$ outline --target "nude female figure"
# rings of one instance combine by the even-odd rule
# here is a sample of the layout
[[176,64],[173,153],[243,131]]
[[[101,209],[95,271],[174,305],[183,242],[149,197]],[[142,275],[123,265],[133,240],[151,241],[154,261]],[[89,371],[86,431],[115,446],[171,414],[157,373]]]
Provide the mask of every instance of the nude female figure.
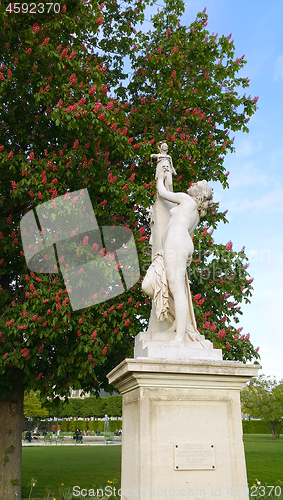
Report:
[[[186,281],[188,280],[186,269],[190,264],[194,250],[192,238],[201,216],[205,215],[208,207],[212,204],[212,191],[209,185],[206,181],[199,181],[191,186],[186,193],[175,193],[166,189],[162,176],[157,179],[157,189],[158,195],[168,201],[177,204],[170,211],[170,219],[163,234],[162,241],[164,265],[167,280],[170,292],[174,300],[175,318],[174,328],[176,331],[175,341],[169,343],[178,345],[185,340],[186,332],[189,327],[188,323],[189,313],[189,306]],[[152,283],[146,276],[143,285],[143,291],[153,298],[155,293]],[[198,340],[196,331],[194,340]],[[192,323],[196,323],[193,319]]]

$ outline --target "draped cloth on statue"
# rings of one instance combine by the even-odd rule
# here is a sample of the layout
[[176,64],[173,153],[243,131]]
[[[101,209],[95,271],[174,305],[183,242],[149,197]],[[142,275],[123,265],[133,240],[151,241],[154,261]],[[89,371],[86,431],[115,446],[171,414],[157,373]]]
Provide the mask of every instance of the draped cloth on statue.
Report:
[[[168,326],[173,324],[175,319],[174,308],[174,302],[169,289],[166,274],[163,255],[163,251],[161,250],[156,253],[151,264],[146,273],[146,278],[150,281],[154,294],[153,299],[155,307],[155,314],[158,321],[166,320],[168,322]],[[189,308],[188,315],[187,333],[193,341],[199,338],[199,332],[198,332],[194,313],[192,300],[188,277],[186,274],[185,285]]]
[[162,321],[166,319],[171,325],[175,319],[170,310],[169,291],[165,268],[163,255],[163,251],[161,251],[156,253],[153,259],[152,263],[148,269],[145,277],[149,280],[154,291],[154,296],[153,298],[155,306],[155,313],[158,320]]

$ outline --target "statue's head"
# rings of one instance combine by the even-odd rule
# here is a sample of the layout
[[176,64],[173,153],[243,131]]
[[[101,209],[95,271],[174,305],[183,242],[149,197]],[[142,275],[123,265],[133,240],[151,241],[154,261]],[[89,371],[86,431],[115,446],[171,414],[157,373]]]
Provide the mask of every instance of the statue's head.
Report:
[[212,204],[212,200],[213,194],[212,189],[206,180],[201,180],[203,181],[198,181],[192,184],[187,191],[188,195],[192,197],[196,201],[199,212],[201,217],[205,216],[208,208]]
[[166,142],[167,141],[161,141],[157,144],[158,150],[159,148],[160,153],[167,154],[168,150],[168,146]]

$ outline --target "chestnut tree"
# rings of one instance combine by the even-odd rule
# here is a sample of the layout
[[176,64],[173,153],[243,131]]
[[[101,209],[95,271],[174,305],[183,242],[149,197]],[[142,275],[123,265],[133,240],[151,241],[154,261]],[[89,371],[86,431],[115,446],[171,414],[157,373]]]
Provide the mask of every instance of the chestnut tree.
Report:
[[[0,211],[0,425],[1,429],[0,446],[6,458],[0,462],[0,475],[3,500],[20,495],[21,459],[21,441],[24,391],[39,391],[43,399],[54,404],[61,397],[68,397],[70,387],[99,393],[99,388],[107,386],[106,374],[126,356],[132,356],[134,336],[145,328],[150,314],[150,302],[141,290],[141,281],[150,263],[150,232],[148,211],[155,199],[155,167],[149,159],[159,140],[167,140],[177,173],[174,183],[174,191],[185,191],[191,183],[199,179],[220,182],[225,189],[229,185],[224,163],[225,155],[235,150],[231,131],[248,131],[248,121],[256,109],[257,98],[246,97],[242,90],[249,86],[249,79],[236,76],[246,63],[244,56],[237,56],[231,35],[218,37],[209,33],[207,15],[202,11],[188,28],[181,23],[185,3],[180,0],[165,0],[163,9],[152,16],[150,30],[145,31],[143,25],[146,8],[157,9],[150,0],[125,1],[107,0],[100,4],[95,0],[67,0],[59,7],[42,13],[38,3],[32,12],[26,12],[16,4],[2,5],[0,13]],[[120,226],[134,234],[140,265],[140,276],[136,284],[122,294],[107,301],[104,289],[96,290],[101,299],[98,304],[74,311],[70,304],[58,257],[54,272],[34,272],[28,268],[20,232],[20,220],[41,204],[76,191],[88,189],[95,216],[100,226]],[[248,337],[237,326],[241,312],[240,303],[250,301],[252,289],[245,252],[234,250],[231,242],[221,246],[215,243],[212,234],[219,223],[228,221],[215,202],[194,236],[195,255],[189,274],[198,329],[218,348],[222,348],[224,359],[248,361],[259,357]],[[92,246],[86,237],[76,242],[81,251],[89,254],[94,251],[107,258],[105,247]]]

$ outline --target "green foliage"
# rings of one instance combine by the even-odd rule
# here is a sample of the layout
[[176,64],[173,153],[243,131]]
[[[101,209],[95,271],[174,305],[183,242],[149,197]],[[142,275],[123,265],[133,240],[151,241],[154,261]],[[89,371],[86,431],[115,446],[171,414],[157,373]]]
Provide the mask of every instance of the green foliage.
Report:
[[60,421],[60,424],[61,430],[64,434],[64,432],[68,432],[68,421],[64,420],[65,421]]
[[14,445],[9,446],[7,449],[4,450],[4,467],[8,461],[9,463],[9,454],[10,454],[14,453],[14,449],[15,449]]
[[72,420],[73,421],[70,421],[68,426],[67,429],[70,432],[75,432],[76,428],[77,428],[77,424],[76,421]]
[[[102,434],[104,431],[104,420],[65,420],[60,422],[62,432],[74,432],[77,427],[81,430],[89,430],[92,432],[96,432],[98,429]],[[109,429],[112,434],[116,429],[122,429],[122,420],[109,420]]]
[[270,430],[268,425],[266,422],[259,420],[244,420],[242,421],[243,433],[246,434],[270,434]]
[[49,416],[49,412],[44,408],[42,408],[41,402],[39,397],[39,393],[37,391],[36,393],[30,392],[30,393],[25,395],[24,400],[24,414],[25,418],[43,418]]
[[99,418],[103,418],[106,414],[111,417],[115,417],[122,416],[122,396],[110,396],[112,397],[98,398],[94,397],[78,398],[70,398],[67,403],[62,402],[58,408],[51,410],[52,416],[59,418],[89,418],[94,417]]
[[11,484],[14,485],[18,485],[19,484],[19,480],[17,479],[11,479]]
[[283,423],[283,381],[278,382],[274,379],[261,375],[250,384],[243,389],[241,393],[242,408],[242,412],[253,418],[258,418],[267,423],[274,439],[277,438]]
[[[148,209],[155,199],[154,168],[150,160],[155,142],[166,138],[178,175],[173,190],[185,191],[191,182],[201,179],[220,182],[223,187],[229,187],[224,165],[225,155],[235,149],[229,133],[236,130],[248,131],[247,122],[256,109],[256,100],[241,94],[248,86],[248,79],[236,76],[245,64],[244,58],[235,56],[234,42],[224,35],[218,39],[207,31],[207,16],[203,11],[189,27],[181,26],[179,18],[185,8],[182,0],[165,0],[164,10],[152,17],[152,30],[136,29],[144,18],[144,9],[151,1],[124,2],[108,0],[99,6],[95,0],[66,2],[59,14],[26,16],[0,11],[0,113],[0,209],[3,215],[0,221],[1,258],[0,263],[0,395],[5,398],[9,370],[20,369],[24,374],[25,390],[39,390],[43,399],[59,401],[59,396],[68,397],[69,387],[92,391],[107,386],[106,375],[117,363],[132,355],[134,336],[145,327],[150,313],[150,303],[141,291],[140,283],[150,262]],[[62,195],[84,188],[88,190],[99,224],[105,226],[117,224],[133,231],[138,250],[141,270],[140,281],[123,295],[82,310],[72,311],[67,292],[61,272],[50,274],[28,272],[20,236],[20,221],[24,214],[42,203]],[[239,321],[240,303],[250,301],[252,288],[245,251],[235,252],[230,241],[226,246],[214,244],[212,233],[219,223],[228,221],[215,203],[195,234],[195,259],[190,271],[191,284],[198,329],[218,347],[224,349],[224,358],[244,361],[259,358],[248,336],[232,325]],[[130,61],[132,74],[129,80],[123,65]],[[86,245],[83,255],[91,253],[91,247]]]

